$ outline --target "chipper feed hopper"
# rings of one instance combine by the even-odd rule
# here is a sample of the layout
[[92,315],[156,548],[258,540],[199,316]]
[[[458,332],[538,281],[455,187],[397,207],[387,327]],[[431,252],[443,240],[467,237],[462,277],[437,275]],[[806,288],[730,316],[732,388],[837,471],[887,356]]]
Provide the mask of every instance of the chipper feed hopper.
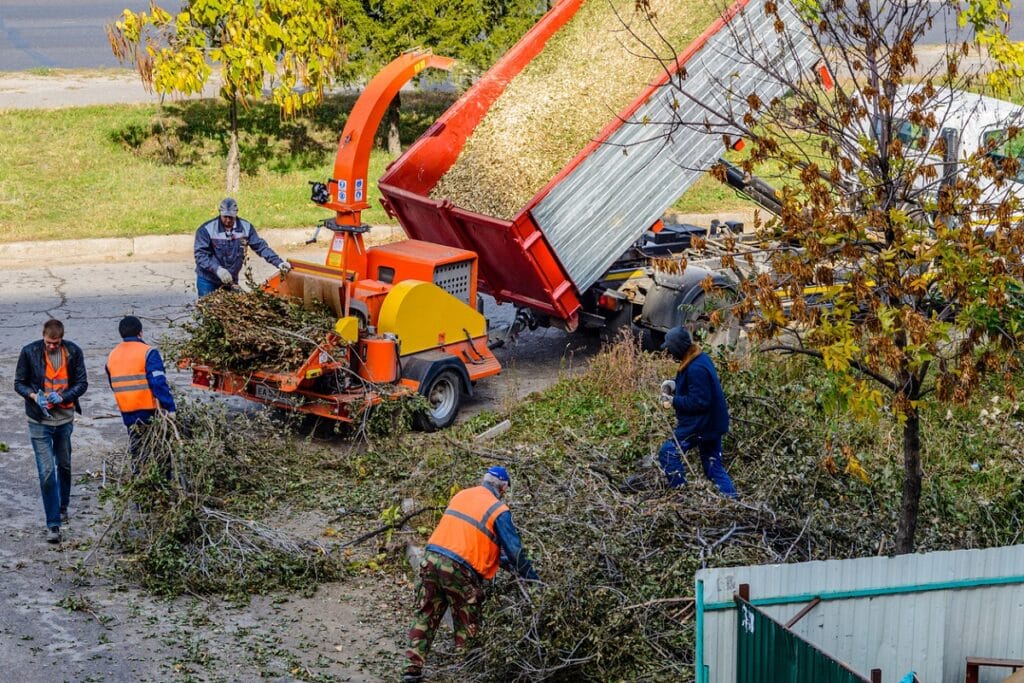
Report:
[[372,79],[356,102],[340,139],[332,178],[325,184],[313,183],[313,199],[336,215],[322,224],[333,233],[324,265],[290,259],[294,269],[285,276],[276,275],[263,286],[265,290],[281,296],[328,304],[339,320],[298,371],[286,373],[263,371],[242,375],[193,362],[193,384],[288,409],[346,421],[359,418],[362,410],[386,397],[416,390],[428,399],[432,408],[415,417],[419,427],[426,429],[446,428],[455,418],[463,395],[470,395],[475,381],[501,372],[500,364],[488,348],[487,321],[478,309],[478,254],[452,246],[412,239],[366,249],[363,236],[370,228],[361,222],[361,211],[367,208],[367,171],[373,138],[388,105],[401,86],[426,67],[448,69],[453,60],[414,50],[399,57]]

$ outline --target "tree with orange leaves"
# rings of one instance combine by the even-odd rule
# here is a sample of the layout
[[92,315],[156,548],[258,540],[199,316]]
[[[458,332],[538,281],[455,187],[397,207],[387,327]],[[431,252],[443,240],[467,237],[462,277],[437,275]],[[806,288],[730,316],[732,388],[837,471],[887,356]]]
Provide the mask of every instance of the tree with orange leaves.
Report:
[[[922,401],[966,403],[986,377],[1009,380],[1019,370],[1024,328],[1024,227],[1021,223],[1021,201],[1024,196],[1024,114],[1018,106],[967,92],[996,89],[1003,95],[1018,86],[1024,63],[1024,50],[1005,35],[1003,0],[908,2],[900,0],[766,0],[762,10],[737,18],[732,58],[757,67],[761,81],[784,82],[788,95],[762,102],[755,86],[742,91],[728,74],[719,74],[713,90],[696,96],[687,86],[685,68],[670,81],[678,97],[667,120],[641,122],[671,132],[684,127],[722,137],[724,149],[744,137],[749,152],[740,164],[746,174],[762,168],[780,168],[782,210],[768,222],[755,221],[763,260],[756,265],[749,251],[725,254],[722,264],[749,262],[734,312],[750,319],[750,334],[762,350],[818,358],[831,377],[830,408],[864,419],[892,419],[901,431],[903,481],[896,538],[896,552],[913,552],[924,472]],[[813,63],[788,40],[784,27],[797,21],[816,47]],[[938,26],[948,40],[935,59],[924,60],[918,43]],[[741,115],[731,113],[736,101],[750,108]]]

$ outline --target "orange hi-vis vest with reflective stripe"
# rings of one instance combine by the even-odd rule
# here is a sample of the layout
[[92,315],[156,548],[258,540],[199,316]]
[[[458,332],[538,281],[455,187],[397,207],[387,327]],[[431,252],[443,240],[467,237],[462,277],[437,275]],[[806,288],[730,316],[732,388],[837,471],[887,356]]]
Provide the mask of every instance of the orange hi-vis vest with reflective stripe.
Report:
[[492,579],[498,570],[500,551],[495,530],[495,519],[509,509],[486,486],[478,486],[460,491],[452,498],[437,527],[427,543],[443,548],[461,557],[485,579]]
[[[59,369],[54,369],[51,363],[49,354],[44,350],[44,354],[46,366],[46,375],[44,381],[44,391],[46,394],[55,391],[62,396],[67,390],[69,386],[69,377],[67,365],[67,354],[63,344],[60,348],[61,356],[61,363]],[[74,401],[66,401],[56,406],[65,409],[74,407]]]
[[110,378],[110,382],[119,410],[123,413],[141,410],[156,410],[157,401],[150,388],[146,375],[146,357],[152,347],[140,341],[124,341],[112,350],[108,357],[107,368]]

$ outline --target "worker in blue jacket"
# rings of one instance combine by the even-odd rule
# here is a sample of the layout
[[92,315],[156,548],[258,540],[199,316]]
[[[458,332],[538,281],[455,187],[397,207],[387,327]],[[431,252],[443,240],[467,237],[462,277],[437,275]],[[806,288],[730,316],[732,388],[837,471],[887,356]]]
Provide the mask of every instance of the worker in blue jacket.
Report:
[[166,377],[164,362],[158,349],[146,343],[142,338],[143,328],[139,318],[129,315],[121,319],[118,328],[122,342],[110,352],[105,369],[110,385],[129,436],[129,451],[132,456],[133,469],[137,471],[146,457],[142,450],[145,429],[159,409],[172,414],[177,408]]
[[291,270],[291,264],[277,255],[259,235],[253,225],[248,221],[238,217],[238,204],[233,198],[227,197],[219,204],[219,216],[206,222],[197,229],[194,244],[198,296],[203,297],[222,287],[231,287],[237,284],[244,261],[246,247],[250,248],[285,275]]
[[688,330],[677,326],[667,333],[662,349],[668,351],[679,363],[676,379],[662,384],[663,403],[674,408],[677,420],[673,438],[664,442],[658,453],[659,462],[672,488],[683,486],[686,482],[684,465],[681,459],[682,453],[694,447],[698,449],[705,475],[714,482],[724,496],[738,498],[734,485],[723,465],[721,439],[729,430],[729,414],[723,391],[713,361],[693,342]]

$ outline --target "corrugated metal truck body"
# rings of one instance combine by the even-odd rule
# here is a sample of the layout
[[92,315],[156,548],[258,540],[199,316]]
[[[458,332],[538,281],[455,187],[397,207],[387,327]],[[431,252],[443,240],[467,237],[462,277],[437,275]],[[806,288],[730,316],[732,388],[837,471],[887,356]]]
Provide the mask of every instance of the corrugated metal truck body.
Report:
[[[817,58],[798,21],[784,20],[785,32],[774,32],[774,19],[764,14],[764,0],[739,0],[679,55],[678,63],[686,70],[681,89],[672,86],[667,72],[606,125],[599,135],[556,174],[510,221],[477,214],[429,196],[432,189],[454,163],[468,138],[510,81],[540,52],[547,41],[581,8],[583,0],[563,0],[550,11],[431,127],[381,178],[380,187],[386,203],[410,237],[470,249],[479,254],[482,286],[500,300],[509,301],[564,321],[571,329],[580,306],[580,297],[636,239],[640,237],[725,151],[721,128],[708,132],[677,128],[670,137],[662,124],[638,122],[701,121],[708,116],[695,102],[710,103],[734,117],[748,111],[745,98],[728,98],[725,91],[755,93],[764,103],[784,94],[778,79],[764,80],[762,68],[749,62],[753,53],[795,78],[811,69]],[[778,5],[783,18],[794,11],[785,0]],[[743,41],[747,55],[741,59],[735,50],[736,41]]]

